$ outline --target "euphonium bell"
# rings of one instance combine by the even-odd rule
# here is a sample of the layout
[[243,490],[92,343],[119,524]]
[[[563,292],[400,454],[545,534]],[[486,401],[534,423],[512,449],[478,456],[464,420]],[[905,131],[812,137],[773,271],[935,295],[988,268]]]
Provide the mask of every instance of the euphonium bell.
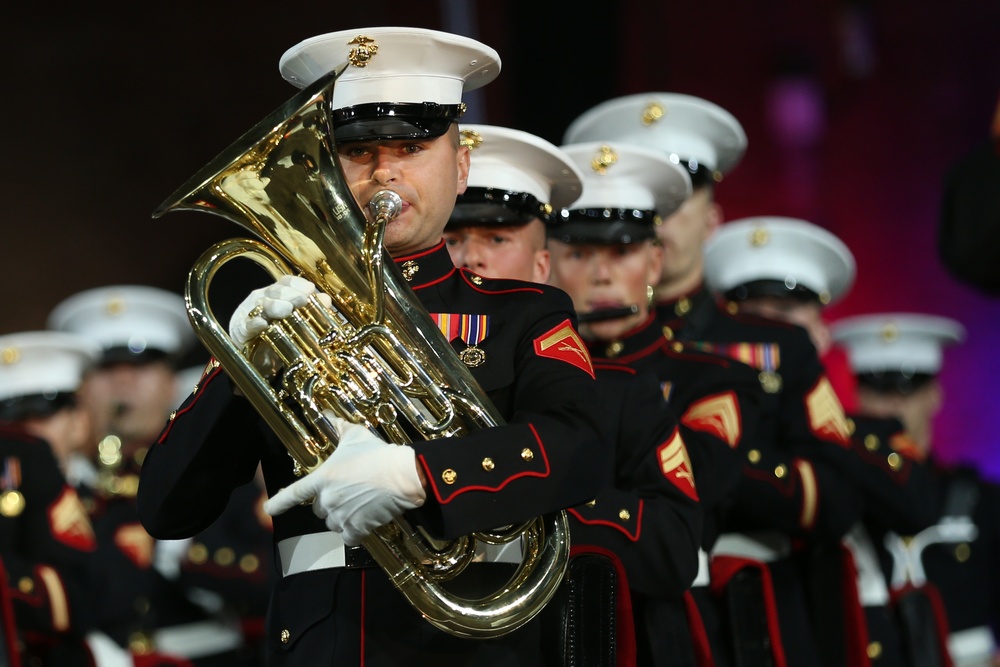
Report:
[[[199,338],[282,441],[301,473],[313,471],[333,452],[337,437],[329,413],[366,426],[390,442],[403,443],[458,435],[503,423],[500,415],[428,315],[381,245],[385,225],[399,210],[391,192],[375,195],[370,221],[353,198],[340,168],[328,116],[337,72],[321,79],[279,108],[188,181],[154,213],[154,218],[172,210],[206,210],[241,225],[262,240],[234,239],[218,243],[203,254],[190,273],[186,291],[187,310]],[[378,529],[362,543],[410,603],[432,624],[454,635],[473,638],[496,637],[515,630],[536,616],[555,593],[568,563],[569,539],[564,511],[521,524],[446,542],[432,539],[402,517]],[[277,279],[283,274],[299,273],[331,297],[334,306],[327,308],[315,297],[287,318],[276,321],[243,349],[239,349],[212,314],[207,295],[213,277],[221,266],[235,258],[250,258]],[[442,584],[456,577],[475,557],[477,543],[497,545],[521,539],[523,558],[512,577],[502,588],[474,600],[452,595]],[[294,399],[301,416],[286,405]]]

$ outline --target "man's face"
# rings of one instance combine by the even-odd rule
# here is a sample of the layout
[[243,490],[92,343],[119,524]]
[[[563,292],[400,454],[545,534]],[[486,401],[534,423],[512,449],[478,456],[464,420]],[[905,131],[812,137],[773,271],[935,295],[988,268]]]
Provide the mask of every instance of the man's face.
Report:
[[452,134],[458,130],[454,125],[448,133],[432,139],[380,140],[343,143],[337,146],[343,172],[355,198],[365,210],[374,193],[384,189],[392,190],[401,197],[403,204],[400,214],[387,225],[383,244],[392,256],[398,257],[431,247],[438,242],[455,204],[456,197],[465,190],[469,164],[468,147],[457,147]]
[[176,383],[174,371],[167,363],[159,361],[140,363],[118,363],[100,367],[90,372],[84,382],[80,392],[80,401],[90,414],[96,440],[111,434],[119,435],[125,443],[150,444],[159,433],[171,411],[175,407]]
[[643,321],[648,315],[647,287],[654,284],[659,274],[661,255],[659,247],[648,241],[631,244],[571,244],[550,240],[552,271],[550,283],[568,293],[577,312],[581,313],[638,305],[638,312],[630,316],[581,325],[580,330],[585,337],[603,341],[614,339]]
[[812,301],[801,301],[789,298],[771,297],[754,297],[740,302],[740,311],[762,317],[798,325],[806,329],[819,355],[823,356],[830,348],[832,344],[832,337],[828,326],[822,316],[821,306],[817,303]]
[[549,252],[545,247],[545,225],[537,218],[525,225],[513,226],[486,225],[482,226],[463,226],[443,233],[450,254],[456,266],[467,268],[488,278],[514,279],[545,283],[549,276]]
[[719,226],[722,216],[720,207],[713,201],[711,188],[700,187],[682,205],[678,210],[664,220],[656,229],[658,238],[663,248],[663,258],[660,283],[668,286],[676,283],[687,282],[695,279],[700,280],[703,266],[703,245]]

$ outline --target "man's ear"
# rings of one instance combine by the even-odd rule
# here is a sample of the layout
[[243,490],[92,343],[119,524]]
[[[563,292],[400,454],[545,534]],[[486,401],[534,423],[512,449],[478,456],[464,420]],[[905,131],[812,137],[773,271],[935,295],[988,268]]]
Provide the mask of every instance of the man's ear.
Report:
[[655,287],[660,280],[663,260],[663,247],[658,243],[648,242],[648,246],[647,250],[649,258],[649,263],[647,277],[647,284]]
[[724,219],[724,214],[721,205],[714,201],[709,203],[706,218],[706,233],[705,240],[711,238],[721,225]]
[[549,250],[545,249],[535,250],[533,274],[534,272],[534,282],[545,284],[548,283],[551,271],[551,256]]
[[466,146],[459,146],[456,157],[458,170],[457,195],[463,194],[467,187],[470,165],[470,149]]

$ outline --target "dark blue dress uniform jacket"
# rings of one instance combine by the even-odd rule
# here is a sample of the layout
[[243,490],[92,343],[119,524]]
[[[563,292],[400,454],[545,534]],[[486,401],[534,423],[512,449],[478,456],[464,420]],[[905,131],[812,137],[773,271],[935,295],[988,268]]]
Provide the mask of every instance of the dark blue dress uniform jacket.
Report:
[[[597,424],[600,414],[589,357],[572,328],[575,321],[570,299],[559,290],[531,283],[485,279],[454,267],[443,242],[426,251],[395,260],[416,266],[410,285],[428,312],[489,316],[489,335],[478,345],[486,356],[485,363],[471,371],[509,424],[455,438],[413,443],[429,482],[426,504],[415,514],[432,535],[448,538],[507,524],[586,502],[595,496],[610,478],[614,457]],[[396,591],[380,569],[330,569],[303,573],[282,579],[273,597],[266,630],[273,664],[361,664],[394,664],[417,655],[440,656],[454,664],[515,664],[539,655],[535,622],[501,639],[472,641],[453,638],[423,622]],[[234,396],[229,380],[218,368],[204,378],[197,392],[182,405],[144,461],[138,499],[140,515],[150,534],[164,539],[192,536],[209,525],[222,511],[233,488],[251,479],[259,460],[269,495],[294,481],[292,459],[244,399]],[[308,507],[299,507],[274,518],[275,540],[327,530]],[[458,338],[451,343],[460,352],[467,344]],[[561,341],[557,350],[544,346],[554,338]],[[485,458],[493,459],[494,466],[483,466]]]

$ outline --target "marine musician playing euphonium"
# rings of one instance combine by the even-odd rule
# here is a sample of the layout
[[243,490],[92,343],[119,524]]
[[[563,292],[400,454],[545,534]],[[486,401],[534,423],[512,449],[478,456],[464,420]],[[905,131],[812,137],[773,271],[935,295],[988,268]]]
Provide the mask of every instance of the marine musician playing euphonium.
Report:
[[[385,226],[383,245],[416,296],[507,423],[461,435],[395,446],[365,428],[333,420],[341,438],[333,454],[306,476],[296,479],[295,463],[245,399],[234,394],[228,373],[214,367],[168,424],[145,460],[138,496],[141,519],[152,535],[163,539],[187,537],[208,525],[221,511],[232,488],[251,479],[258,462],[262,462],[283,577],[274,593],[266,633],[271,665],[399,665],[418,660],[451,665],[545,664],[553,639],[542,635],[538,618],[498,638],[463,639],[426,622],[393,587],[390,578],[357,545],[377,527],[406,513],[434,538],[448,539],[510,525],[590,500],[611,471],[611,451],[599,437],[591,361],[575,330],[572,305],[562,292],[537,284],[487,279],[454,266],[441,239],[457,195],[465,189],[470,160],[468,148],[460,145],[457,122],[464,109],[461,93],[492,81],[501,68],[497,52],[471,39],[417,28],[365,28],[321,35],[294,46],[281,59],[282,76],[297,86],[307,88],[342,64],[348,64],[333,86],[330,123],[342,172],[355,200],[363,205],[384,189],[401,197],[401,212]],[[253,343],[265,328],[306,304],[316,282],[288,275],[246,298],[230,322],[230,333],[236,344]],[[307,153],[294,153],[259,180],[255,206],[277,205],[279,198],[306,202],[323,178]],[[486,580],[505,563],[503,553],[472,564],[465,574]],[[296,193],[277,190],[278,169],[300,170],[306,177]],[[291,123],[319,130],[293,112]]]

